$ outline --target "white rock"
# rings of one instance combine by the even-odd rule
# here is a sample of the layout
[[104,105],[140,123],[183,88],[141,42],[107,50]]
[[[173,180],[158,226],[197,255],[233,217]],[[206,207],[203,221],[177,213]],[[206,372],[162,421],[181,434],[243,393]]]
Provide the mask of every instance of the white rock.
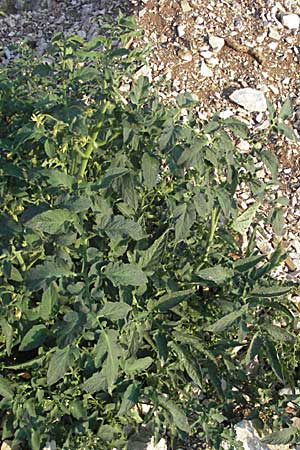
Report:
[[176,29],[177,29],[177,33],[179,38],[183,37],[185,34],[185,25],[178,25]]
[[213,71],[208,67],[204,61],[203,60],[201,64],[201,68],[200,72],[203,77],[212,77],[213,75]]
[[233,114],[233,111],[226,109],[228,110],[221,111],[220,114],[220,118],[222,119],[226,119],[232,116],[233,116],[234,112]]
[[287,28],[291,30],[298,30],[300,25],[300,17],[296,14],[284,14],[282,17],[282,24]]
[[188,0],[182,0],[181,3],[181,7],[184,13],[185,12],[190,12],[192,9],[188,2],[186,1]]
[[274,51],[276,50],[278,46],[278,42],[273,42],[275,41],[271,42],[268,44],[268,46],[269,48]]
[[210,37],[209,35],[209,44],[213,50],[214,52],[218,52],[222,49],[225,44],[225,40],[224,39],[217,36],[215,36],[211,35]]
[[235,426],[236,436],[237,440],[242,442],[245,450],[270,450],[270,447],[262,443],[257,432],[251,422],[251,421],[244,420],[240,422]]
[[269,33],[269,37],[272,39],[276,40],[280,40],[281,37],[279,32],[275,29],[274,28],[270,28]]
[[178,52],[178,57],[184,61],[189,62],[193,60],[193,56],[191,52],[187,49],[180,49]]
[[267,104],[266,99],[264,93],[258,90],[251,88],[243,88],[235,91],[229,96],[230,99],[250,112],[265,112],[267,109]]
[[46,443],[46,446],[42,449],[45,450],[56,450],[57,446],[56,448],[56,442],[54,440],[50,440],[52,441]]

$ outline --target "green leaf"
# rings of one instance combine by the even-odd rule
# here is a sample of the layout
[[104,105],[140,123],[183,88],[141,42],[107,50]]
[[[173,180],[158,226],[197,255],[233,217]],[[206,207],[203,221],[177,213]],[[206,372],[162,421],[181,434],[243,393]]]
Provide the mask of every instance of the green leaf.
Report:
[[47,320],[51,317],[54,308],[58,303],[58,291],[56,283],[52,282],[46,291],[43,293],[41,302],[38,308],[39,308],[39,314],[42,319]]
[[122,416],[126,414],[138,401],[140,389],[140,384],[135,383],[131,383],[127,388],[123,395],[123,396],[120,408],[118,412],[118,416]]
[[119,286],[141,286],[147,284],[147,278],[145,274],[137,264],[132,264],[112,263],[107,266],[103,272],[104,275],[112,282],[114,286],[118,287]]
[[188,299],[195,292],[191,289],[188,290],[178,291],[163,295],[164,296],[160,297],[158,301],[151,305],[151,309],[157,309],[161,312],[166,312],[183,301]]
[[196,105],[199,102],[197,101],[196,101],[190,93],[186,92],[187,93],[178,94],[176,98],[176,103],[181,107],[188,107]]
[[37,290],[41,288],[46,285],[53,280],[64,276],[68,276],[73,273],[68,268],[61,264],[56,264],[51,261],[45,261],[44,263],[36,266],[29,270],[26,275],[26,279],[27,285],[31,291]]
[[106,171],[105,175],[102,180],[100,186],[100,188],[108,188],[115,179],[122,177],[127,174],[129,173],[129,169],[122,167],[112,167]]
[[156,345],[158,353],[160,359],[164,362],[167,360],[168,354],[168,346],[167,339],[165,335],[159,331],[155,333],[154,338]]
[[21,225],[6,214],[2,213],[1,215],[0,213],[0,236],[11,237],[19,234],[22,233],[22,227]]
[[264,150],[260,152],[260,157],[264,164],[270,171],[272,175],[273,180],[275,180],[276,182],[278,171],[278,161],[276,157],[271,151],[267,150]]
[[212,282],[218,285],[220,285],[224,283],[227,279],[233,276],[233,272],[230,268],[224,267],[220,265],[215,265],[217,266],[210,267],[208,268],[195,271],[195,273],[201,280],[209,282]]
[[278,118],[284,121],[285,120],[291,118],[293,114],[293,105],[290,96],[288,96],[284,102],[279,113]]
[[123,302],[107,302],[100,311],[98,316],[107,318],[113,321],[124,319],[126,318],[128,314],[132,309],[129,305]]
[[132,88],[130,92],[130,97],[131,101],[134,105],[138,105],[144,97],[147,92],[149,88],[149,79],[145,76],[140,76],[133,84]]
[[13,384],[0,375],[0,394],[2,397],[10,399],[14,397],[14,389]]
[[207,330],[215,333],[219,333],[223,331],[230,326],[246,313],[248,309],[248,305],[243,305],[236,311],[234,311],[224,316],[216,322],[208,327]]
[[257,202],[251,206],[239,216],[238,215],[237,219],[233,222],[232,227],[235,231],[242,234],[247,231],[250,226],[251,225],[259,207],[260,207],[260,203]]
[[13,327],[4,317],[0,319],[0,324],[3,336],[5,337],[5,341],[6,351],[7,355],[10,356],[13,342]]
[[283,229],[285,222],[284,216],[284,212],[282,208],[274,208],[271,221],[272,226],[275,234],[278,235],[282,235]]
[[106,391],[107,389],[107,384],[106,375],[105,373],[101,371],[102,372],[96,372],[81,385],[81,388],[85,391],[89,393],[94,394],[97,392],[102,391]]
[[294,337],[285,329],[281,327],[274,325],[270,323],[265,323],[264,326],[264,330],[275,340],[279,342],[292,342],[294,341]]
[[107,351],[107,356],[105,370],[107,386],[109,394],[111,394],[115,383],[118,377],[119,365],[120,347],[118,343],[118,335],[117,331],[113,330],[103,331],[102,332],[103,337],[106,343]]
[[120,215],[115,215],[110,222],[106,225],[105,229],[105,233],[112,239],[120,238],[125,239],[129,237],[137,241],[148,237],[139,224],[133,220],[127,219]]
[[142,170],[144,183],[147,188],[147,189],[151,189],[157,184],[159,175],[160,168],[160,164],[158,160],[158,159],[153,156],[150,156],[149,153],[144,153],[142,157]]
[[199,366],[197,362],[197,361],[192,354],[187,348],[186,346],[184,347],[179,345],[172,342],[171,345],[172,347],[175,351],[180,359],[180,362],[182,362],[185,369],[187,373],[193,382],[200,387],[202,387],[202,374]]
[[292,128],[283,123],[279,123],[277,127],[279,132],[283,134],[290,140],[294,141],[298,141],[298,139],[294,132]]
[[203,132],[206,134],[210,134],[219,129],[220,128],[220,124],[217,122],[213,120],[209,122],[208,123],[203,129]]
[[48,333],[47,329],[44,325],[40,324],[41,325],[35,325],[26,333],[21,342],[19,349],[21,351],[29,351],[41,346],[45,341],[48,335]]
[[243,139],[246,139],[249,135],[249,130],[247,124],[235,118],[231,118],[224,119],[222,122],[225,126],[231,130],[235,135]]
[[70,410],[71,413],[74,418],[81,421],[86,417],[87,413],[86,409],[83,405],[83,402],[80,400],[72,400],[69,406]]
[[169,414],[170,413],[173,419],[175,425],[178,429],[187,433],[189,433],[190,429],[187,418],[183,411],[176,405],[176,403],[171,400],[166,399],[162,396],[158,397],[158,402],[162,408],[166,410]]
[[264,259],[266,259],[266,255],[254,255],[252,256],[251,256],[234,261],[233,265],[234,269],[235,270],[242,273],[248,271],[254,267],[260,262]]
[[71,222],[74,217],[74,213],[67,209],[54,209],[45,211],[33,217],[33,218],[26,222],[25,226],[34,230],[50,234],[55,234],[62,230],[63,225],[67,222]]
[[229,192],[222,188],[216,190],[216,195],[221,208],[225,218],[228,218],[229,217],[232,210],[232,196]]
[[169,124],[164,127],[161,135],[159,141],[159,149],[163,151],[164,150],[168,149],[168,148],[176,143],[176,129],[173,124]]
[[131,358],[125,362],[125,367],[124,369],[127,374],[131,375],[135,373],[139,373],[144,371],[148,368],[149,368],[153,361],[152,357],[147,356],[149,357],[139,358],[140,359]]
[[263,286],[256,287],[255,289],[251,291],[251,296],[262,297],[266,297],[271,298],[285,295],[290,292],[292,288],[291,287],[274,285],[274,286],[265,287]]
[[271,367],[273,371],[279,380],[283,383],[284,383],[284,377],[280,361],[279,360],[277,352],[275,347],[273,343],[270,339],[265,336],[263,340],[263,345],[268,359]]
[[168,231],[167,229],[159,238],[157,238],[149,248],[142,252],[141,252],[138,264],[144,271],[144,272],[148,274],[152,274],[157,268],[164,254],[166,247]]
[[46,176],[48,180],[48,182],[52,187],[56,187],[63,186],[68,188],[71,189],[73,185],[76,181],[75,177],[74,177],[63,172],[57,169],[44,169],[42,173],[42,174]]
[[185,239],[189,234],[191,228],[196,219],[196,212],[193,203],[185,203],[177,206],[174,212],[175,228],[175,242],[177,243]]
[[220,380],[218,366],[211,360],[210,360],[206,362],[206,363],[209,379],[211,383],[218,395],[222,402],[224,401],[224,395],[222,387],[221,378]]
[[275,445],[286,445],[290,443],[294,442],[294,438],[298,435],[299,431],[298,428],[294,427],[289,427],[280,431],[276,431],[262,438],[262,442],[266,444]]
[[73,352],[70,347],[66,347],[60,350],[59,347],[51,357],[48,368],[47,375],[47,384],[50,386],[56,383],[62,378],[63,378],[65,374],[73,365],[75,360]]
[[251,341],[245,357],[245,364],[247,365],[249,364],[254,360],[255,356],[259,354],[259,351],[262,347],[262,341],[261,336],[257,333],[255,333]]

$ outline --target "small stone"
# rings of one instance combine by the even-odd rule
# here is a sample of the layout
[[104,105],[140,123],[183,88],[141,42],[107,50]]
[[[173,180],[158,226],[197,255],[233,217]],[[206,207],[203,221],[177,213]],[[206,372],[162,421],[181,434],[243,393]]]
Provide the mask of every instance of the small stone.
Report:
[[272,39],[276,40],[280,40],[281,37],[279,32],[275,29],[274,28],[270,28],[269,33],[269,37]]
[[193,60],[193,58],[192,54],[188,49],[184,48],[179,50],[178,53],[179,58],[183,60],[184,61],[189,62]]
[[283,25],[287,28],[291,30],[298,30],[300,25],[300,17],[296,14],[284,14],[281,19]]
[[211,51],[204,51],[200,52],[200,54],[204,59],[208,59],[212,58],[213,54]]
[[243,152],[247,153],[248,152],[250,151],[250,145],[248,141],[241,139],[237,146],[237,148]]
[[244,89],[239,89],[233,92],[229,97],[232,101],[243,107],[245,109],[250,112],[265,112],[267,109],[267,104],[266,99],[264,93],[255,89],[251,88],[242,88]]
[[182,0],[181,3],[181,7],[183,11],[183,12],[187,13],[185,12],[190,12],[192,9],[187,0]]
[[201,66],[201,68],[200,72],[203,77],[211,77],[213,76],[213,72],[207,65],[204,61],[202,61]]
[[227,109],[227,110],[222,111],[220,114],[220,118],[222,119],[226,119],[232,116],[233,116],[234,112],[233,114],[233,111]]
[[278,42],[270,42],[268,45],[269,48],[274,51],[276,50],[278,46]]
[[183,37],[185,34],[185,25],[178,25],[176,29],[177,30],[177,34],[179,38]]
[[225,44],[225,40],[224,39],[217,36],[215,36],[211,35],[210,37],[209,35],[209,44],[213,50],[213,51],[217,53],[223,48]]

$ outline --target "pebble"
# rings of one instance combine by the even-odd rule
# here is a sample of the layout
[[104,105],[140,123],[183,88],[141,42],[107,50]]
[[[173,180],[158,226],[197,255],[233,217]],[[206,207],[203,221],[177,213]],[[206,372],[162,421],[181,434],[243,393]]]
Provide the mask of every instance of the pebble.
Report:
[[183,37],[185,34],[185,25],[178,25],[176,29],[177,30],[177,34],[179,38]]
[[193,60],[193,56],[191,52],[187,49],[185,48],[183,48],[179,50],[178,53],[179,58],[183,60],[184,61],[189,62]]
[[276,29],[272,28],[270,28],[269,33],[270,34],[268,34],[270,38],[275,40],[279,40],[281,39],[281,35],[280,34]]
[[188,0],[182,0],[181,3],[181,7],[183,11],[183,12],[187,13],[185,12],[190,12],[192,9],[188,2],[186,1]]
[[282,23],[284,26],[285,27],[291,30],[298,30],[300,25],[300,17],[296,14],[283,14],[281,18]]
[[216,36],[211,35],[210,37],[209,35],[209,44],[213,50],[214,52],[218,53],[223,48],[225,44],[225,40],[223,38]]
[[251,88],[242,88],[244,89],[239,89],[233,92],[229,97],[232,101],[243,107],[245,109],[250,112],[265,112],[267,109],[267,104],[266,99],[264,93],[258,90]]
[[201,66],[201,68],[200,72],[203,77],[211,77],[213,76],[213,72],[207,65],[204,61],[202,61]]

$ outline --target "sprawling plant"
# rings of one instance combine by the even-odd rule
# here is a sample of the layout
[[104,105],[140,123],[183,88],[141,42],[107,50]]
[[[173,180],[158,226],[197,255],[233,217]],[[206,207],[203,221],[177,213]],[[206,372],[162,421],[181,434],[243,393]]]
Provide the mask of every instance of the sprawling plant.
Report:
[[[231,425],[243,417],[251,418],[262,425],[270,426],[276,414],[278,425],[290,423],[285,401],[277,399],[276,388],[284,384],[294,386],[294,371],[300,351],[293,330],[294,316],[286,298],[291,287],[270,277],[270,273],[285,257],[280,246],[269,256],[256,249],[256,233],[263,218],[262,201],[276,179],[276,158],[249,133],[246,123],[233,118],[223,120],[217,115],[207,124],[199,125],[192,113],[195,102],[190,94],[179,94],[176,105],[165,107],[146,77],[134,75],[143,62],[141,51],[128,49],[134,30],[132,20],[120,18],[113,37],[97,37],[87,42],[74,35],[66,39],[56,34],[48,54],[37,60],[24,46],[19,48],[19,57],[0,71],[1,247],[0,268],[1,280],[0,401],[2,438],[9,438],[24,447],[39,450],[47,440],[54,439],[60,449],[126,448],[128,437],[143,425],[152,423],[155,430],[183,438],[194,430],[216,448],[221,448],[223,441],[233,442]],[[243,213],[238,207],[235,194],[242,182],[255,200]],[[263,163],[272,174],[272,182],[259,181],[256,174]],[[242,154],[234,144],[239,137],[250,142],[250,152]],[[249,233],[246,247],[241,247],[241,236]]]

